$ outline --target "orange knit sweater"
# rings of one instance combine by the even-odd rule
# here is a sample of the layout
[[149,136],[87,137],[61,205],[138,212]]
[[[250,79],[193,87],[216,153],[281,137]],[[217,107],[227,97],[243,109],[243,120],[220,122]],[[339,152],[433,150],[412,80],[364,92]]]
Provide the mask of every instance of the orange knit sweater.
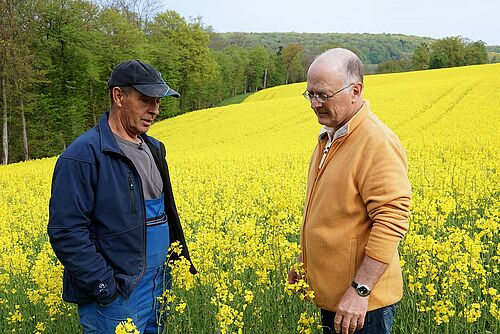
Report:
[[320,140],[312,156],[310,165],[303,221],[301,229],[301,247],[308,280],[315,293],[315,301],[319,307],[335,312],[342,296],[349,287],[365,254],[376,260],[389,264],[388,268],[372,290],[368,305],[368,311],[398,302],[402,296],[402,278],[397,247],[407,230],[411,192],[407,174],[407,159],[398,137],[370,111],[369,103],[365,101],[363,107],[349,120],[347,133],[335,140],[330,149],[321,169],[318,168],[327,139]]

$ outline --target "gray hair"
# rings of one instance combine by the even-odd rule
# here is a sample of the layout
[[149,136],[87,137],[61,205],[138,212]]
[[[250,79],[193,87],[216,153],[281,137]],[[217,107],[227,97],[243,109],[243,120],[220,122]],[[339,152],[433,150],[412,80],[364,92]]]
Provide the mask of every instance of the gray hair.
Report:
[[114,103],[113,98],[113,88],[115,87],[119,87],[122,91],[124,95],[128,95],[134,88],[131,86],[114,86],[109,89],[109,94],[111,105],[115,104]]
[[336,70],[343,74],[344,78],[344,85],[348,85],[352,83],[359,82],[363,83],[364,67],[361,61],[357,55],[353,52],[349,50],[341,48],[334,48],[326,51],[316,57],[315,61],[320,59],[328,62],[332,70]]

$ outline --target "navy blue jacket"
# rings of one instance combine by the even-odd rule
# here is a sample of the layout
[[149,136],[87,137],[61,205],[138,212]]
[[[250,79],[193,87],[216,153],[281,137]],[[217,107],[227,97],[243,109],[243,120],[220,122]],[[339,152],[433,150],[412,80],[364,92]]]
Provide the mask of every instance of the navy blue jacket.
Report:
[[[105,112],[96,126],[78,137],[63,153],[57,161],[54,171],[49,209],[48,233],[54,252],[64,267],[63,290],[63,299],[69,302],[81,304],[96,301],[101,304],[108,304],[119,294],[127,298],[143,276],[146,266],[146,229],[144,199],[140,177],[132,162],[122,153],[108,124],[109,112]],[[157,140],[144,134],[141,136],[150,149],[163,180],[165,203],[165,208],[168,218],[171,242],[178,241],[183,245],[181,255],[191,261],[174,201],[165,155],[165,147]],[[191,262],[191,273],[197,273]]]

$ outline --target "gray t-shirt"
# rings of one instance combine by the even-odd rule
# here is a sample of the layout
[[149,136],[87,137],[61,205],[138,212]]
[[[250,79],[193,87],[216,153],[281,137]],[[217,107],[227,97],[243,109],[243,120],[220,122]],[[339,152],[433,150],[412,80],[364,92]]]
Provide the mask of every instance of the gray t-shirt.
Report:
[[163,184],[160,173],[155,163],[154,159],[148,146],[141,139],[141,144],[137,144],[126,140],[114,134],[115,137],[120,148],[127,157],[132,161],[140,176],[142,183],[144,199],[153,199],[161,196],[163,189]]

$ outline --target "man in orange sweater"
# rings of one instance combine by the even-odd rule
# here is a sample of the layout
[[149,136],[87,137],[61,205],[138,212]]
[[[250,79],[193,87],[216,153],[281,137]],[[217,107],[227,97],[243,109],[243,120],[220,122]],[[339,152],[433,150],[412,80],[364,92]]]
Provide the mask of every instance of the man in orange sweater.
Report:
[[[305,96],[323,127],[320,131],[318,143],[311,158],[301,235],[301,253],[297,260],[304,263],[307,279],[315,294],[315,302],[321,310],[324,333],[390,333],[396,304],[402,297],[402,277],[398,251],[399,242],[407,231],[411,191],[407,174],[407,159],[398,137],[371,112],[368,101],[363,100],[363,66],[359,58],[349,50],[337,48],[329,50],[317,57],[308,70]],[[299,276],[291,269],[288,279],[290,283],[296,282]]]

